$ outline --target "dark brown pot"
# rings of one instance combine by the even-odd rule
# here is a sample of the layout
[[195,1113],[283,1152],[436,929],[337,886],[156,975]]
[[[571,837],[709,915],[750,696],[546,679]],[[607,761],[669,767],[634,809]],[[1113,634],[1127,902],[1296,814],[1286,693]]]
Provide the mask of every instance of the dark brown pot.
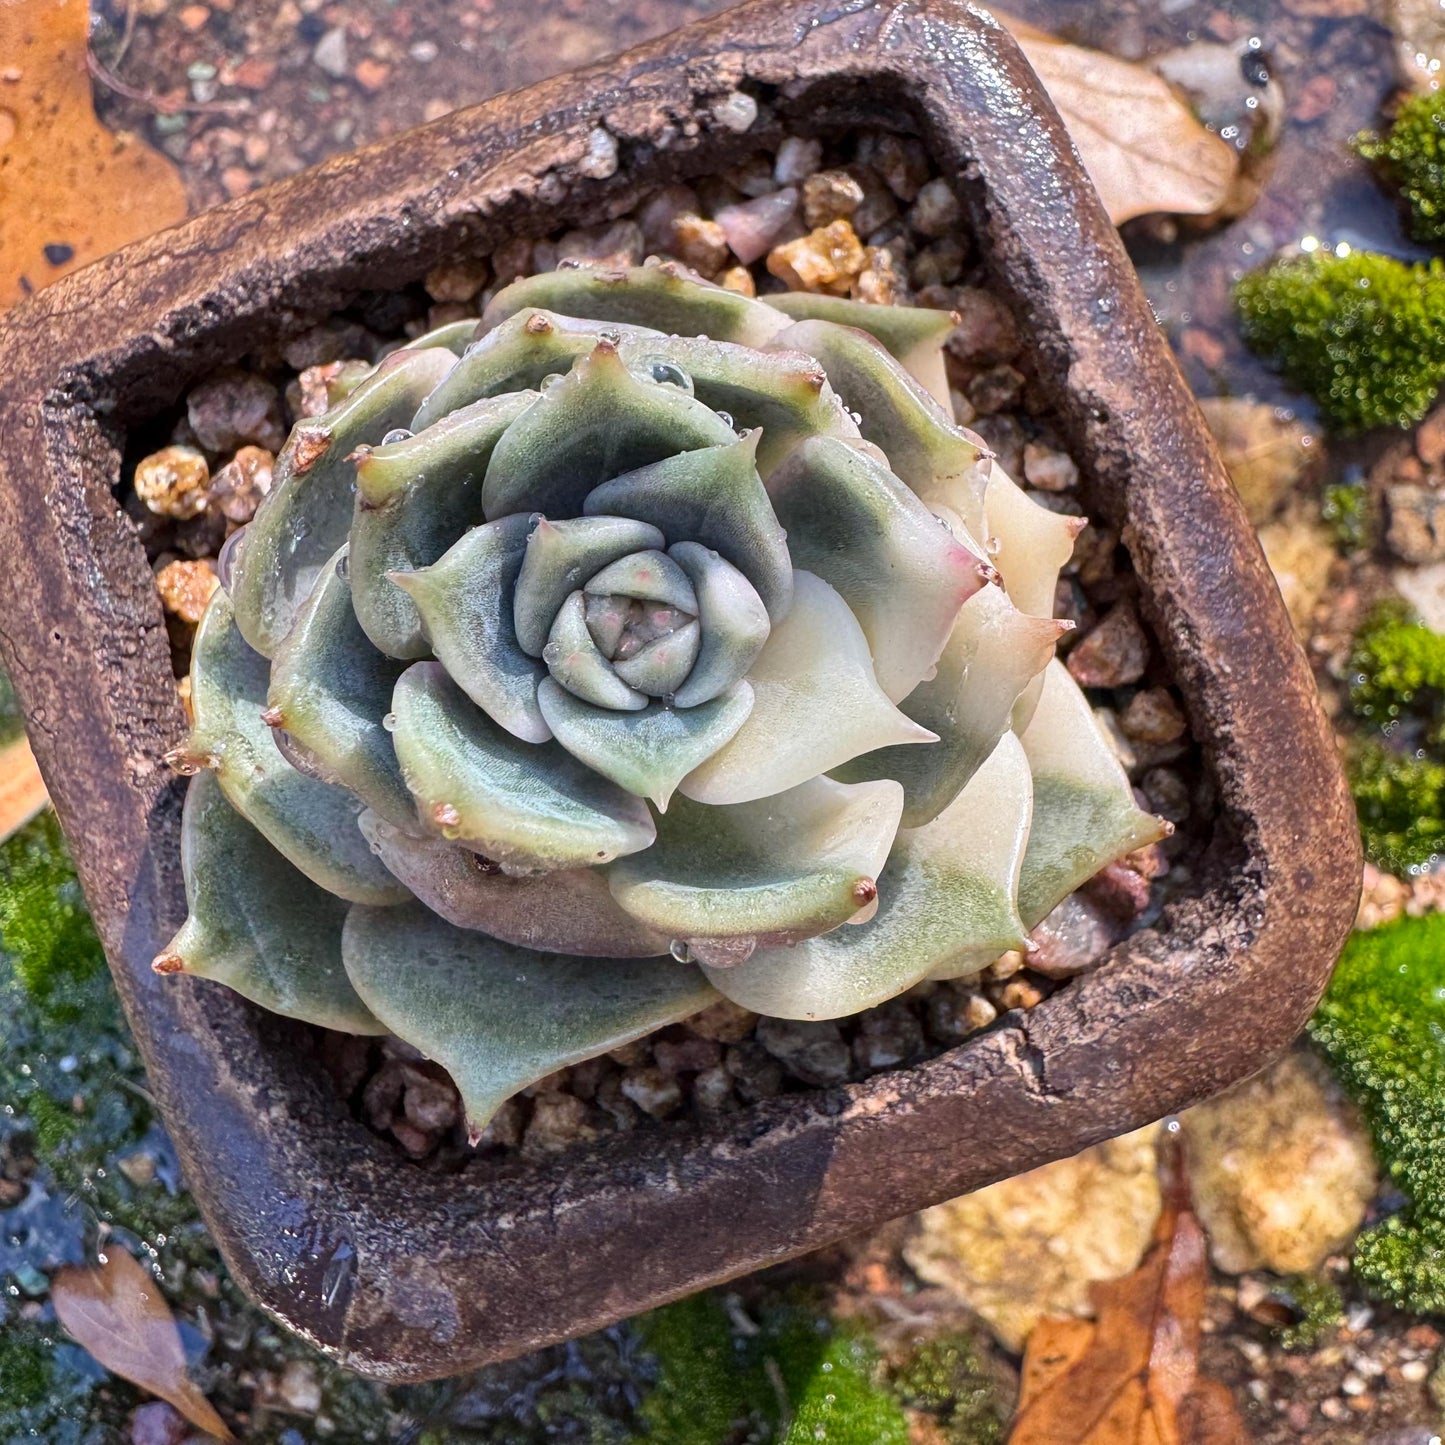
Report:
[[[1013,43],[991,18],[955,0],[757,0],[623,57],[476,107],[230,204],[115,255],[42,293],[0,322],[0,643],[160,1105],[204,1214],[234,1274],[267,1310],[352,1368],[399,1381],[431,1378],[555,1341],[1056,1158],[1202,1098],[1259,1068],[1294,1038],[1316,1001],[1354,914],[1359,843],[1328,729],[1262,554],[1127,262],[1054,112]],[[1121,531],[1139,577],[1145,611],[1180,688],[1218,791],[1220,814],[1193,893],[1059,994],[926,1063],[848,1086],[781,1098],[708,1124],[660,1125],[540,1164],[477,1165],[454,1177],[418,1169],[348,1114],[294,1027],[205,982],[155,979],[149,962],[185,914],[177,851],[181,786],[159,759],[183,735],[161,611],[140,543],[116,502],[124,437],[219,365],[309,324],[366,290],[410,283],[447,254],[621,213],[658,182],[710,172],[792,128],[825,132],[858,124],[916,132],[957,185],[1000,292],[1012,303],[1097,511]],[[759,121],[742,137],[714,119],[715,102],[741,87],[761,102]],[[586,137],[601,124],[617,139],[622,164],[612,176],[587,175]]]

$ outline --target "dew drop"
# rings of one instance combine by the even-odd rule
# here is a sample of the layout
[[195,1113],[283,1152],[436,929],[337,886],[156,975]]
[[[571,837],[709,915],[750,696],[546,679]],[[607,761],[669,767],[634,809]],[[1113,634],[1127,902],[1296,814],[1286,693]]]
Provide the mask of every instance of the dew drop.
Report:
[[414,434],[411,430],[404,428],[394,428],[386,433],[382,440],[383,446],[398,443],[410,439]]
[[694,391],[692,379],[681,367],[663,360],[654,360],[650,366],[650,375],[655,382],[676,387],[690,394]]
[[727,411],[718,410],[716,414],[727,426],[731,428],[735,426],[734,418]]
[[554,666],[562,660],[563,654],[563,649],[559,643],[549,642],[543,647],[542,659],[549,667]]
[[616,346],[620,345],[623,339],[621,333],[614,329],[605,329],[598,332],[597,338],[599,342],[607,345]]
[[383,716],[381,721],[383,728],[388,732],[394,732],[397,726],[397,715],[393,712],[389,712]]
[[549,393],[563,380],[563,374],[559,372],[553,372],[543,378],[540,385],[540,392],[545,395]]
[[216,561],[216,571],[221,587],[228,593],[230,592],[238,553],[246,528],[242,527],[230,535],[222,545]]
[[690,963],[694,961],[694,956],[686,941],[678,939],[671,942],[668,951],[675,961],[682,963]]
[[985,544],[985,549],[989,556],[995,557],[998,556],[1002,549],[1001,539],[995,536],[988,538]]
[[345,581],[349,576],[349,553],[343,553],[337,560],[335,567],[335,572],[338,578]]

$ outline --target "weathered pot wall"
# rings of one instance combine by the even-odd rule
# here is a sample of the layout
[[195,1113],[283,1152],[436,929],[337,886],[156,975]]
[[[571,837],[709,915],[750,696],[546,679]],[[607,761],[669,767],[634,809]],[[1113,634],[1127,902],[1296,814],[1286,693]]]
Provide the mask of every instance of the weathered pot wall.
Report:
[[[1013,44],[987,15],[955,0],[833,5],[808,0],[758,0],[623,57],[472,109],[225,206],[66,279],[0,321],[0,432],[0,641],[158,1099],[203,1210],[237,1278],[276,1316],[356,1369],[400,1380],[441,1375],[567,1336],[1021,1170],[1162,1115],[1254,1071],[1292,1039],[1313,1006],[1353,915],[1360,866],[1353,817],[1309,675],[1258,547],[1120,248],[1051,108]],[[999,287],[1013,304],[1099,508],[1124,534],[1153,624],[1218,784],[1222,814],[1194,896],[1172,905],[1160,927],[1126,941],[1100,971],[927,1064],[836,1089],[776,1100],[706,1126],[666,1124],[537,1165],[476,1165],[457,1177],[419,1170],[347,1115],[306,1049],[306,1032],[204,982],[155,979],[148,962],[185,914],[176,849],[181,788],[158,759],[182,734],[161,611],[141,547],[114,499],[124,431],[174,402],[201,375],[262,342],[297,331],[366,290],[410,282],[451,251],[621,212],[656,183],[709,170],[789,129],[861,124],[916,130],[957,185]],[[739,86],[764,103],[759,125],[742,138],[716,124],[712,104]],[[585,175],[589,133],[601,125],[618,141],[620,165],[612,176]]]

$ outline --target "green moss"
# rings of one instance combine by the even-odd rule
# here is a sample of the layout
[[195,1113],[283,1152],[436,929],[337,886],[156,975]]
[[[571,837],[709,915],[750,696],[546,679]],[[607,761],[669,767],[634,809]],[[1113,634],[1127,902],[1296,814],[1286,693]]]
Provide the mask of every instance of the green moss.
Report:
[[1437,243],[1445,240],[1445,95],[1437,92],[1413,98],[1402,105],[1388,133],[1384,137],[1369,132],[1356,138],[1356,146],[1362,156],[1376,164],[1387,182],[1397,189],[1410,210],[1412,232],[1418,240]]
[[1343,1299],[1339,1288],[1329,1280],[1317,1275],[1297,1275],[1283,1281],[1282,1292],[1299,1312],[1299,1318],[1292,1324],[1279,1329],[1276,1334],[1282,1346],[1288,1350],[1314,1350],[1344,1321]]
[[1410,715],[1430,725],[1432,739],[1438,739],[1445,695],[1445,637],[1413,619],[1403,604],[1385,603],[1374,609],[1356,638],[1350,662],[1352,705],[1357,716],[1382,726]]
[[1354,1266],[1358,1278],[1376,1297],[1416,1313],[1445,1313],[1445,1042],[1445,914],[1417,918],[1403,918],[1387,926],[1351,937],[1324,999],[1310,1025],[1310,1033],[1367,1119],[1384,1169],[1409,1202],[1401,1212],[1362,1233],[1356,1242]]
[[901,1404],[932,1416],[949,1445],[998,1445],[1002,1438],[1009,1409],[999,1397],[996,1381],[983,1366],[972,1339],[967,1334],[954,1334],[927,1341],[895,1368],[890,1383]]
[[1445,853],[1445,767],[1427,757],[1397,753],[1371,739],[1356,743],[1347,754],[1349,776],[1365,852],[1370,861],[1397,876],[1426,868]]
[[24,730],[20,708],[10,680],[4,672],[0,670],[0,746],[12,741]]
[[681,1445],[718,1445],[746,1421],[766,1388],[766,1380],[734,1335],[731,1321],[716,1294],[698,1294],[648,1314],[638,1322],[645,1345],[657,1361],[657,1383],[642,1404],[641,1415],[651,1437]]
[[1342,553],[1356,551],[1371,544],[1373,530],[1366,488],[1358,484],[1341,483],[1328,486],[1324,489],[1322,499],[1322,518],[1330,529],[1336,546]]
[[1234,291],[1245,340],[1254,350],[1274,363],[1291,382],[1314,397],[1327,421],[1343,433],[1384,425],[1405,427],[1421,420],[1445,378],[1445,264],[1409,265],[1392,258],[1366,253],[1318,253],[1281,262],[1243,277]]

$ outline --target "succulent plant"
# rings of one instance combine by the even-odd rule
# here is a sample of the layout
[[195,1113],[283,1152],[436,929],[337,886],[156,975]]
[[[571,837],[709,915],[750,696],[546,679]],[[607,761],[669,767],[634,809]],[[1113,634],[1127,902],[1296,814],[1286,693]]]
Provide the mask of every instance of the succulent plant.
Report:
[[806,1020],[852,1015],[928,980],[972,974],[1012,948],[1077,884],[1165,827],[1142,812],[1083,695],[1055,660],[1054,586],[1080,524],[1027,498],[950,414],[940,359],[947,314],[796,295],[754,301],[663,263],[626,270],[568,267],[510,284],[472,321],[434,332],[389,355],[322,416],[297,423],[256,519],[231,542],[193,649],[193,735],[171,762],[192,774],[181,836],[190,916],[155,967],[219,980],[269,1009],[353,1033],[396,1033],[452,1072],[474,1131],[526,1084],[729,998],[763,1014]]

